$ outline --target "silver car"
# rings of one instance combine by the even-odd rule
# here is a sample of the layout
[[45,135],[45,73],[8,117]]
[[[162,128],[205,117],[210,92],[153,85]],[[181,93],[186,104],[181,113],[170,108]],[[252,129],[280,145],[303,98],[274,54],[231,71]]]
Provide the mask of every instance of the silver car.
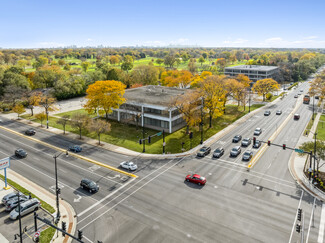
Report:
[[[41,203],[40,202],[36,197],[25,202],[20,205],[20,215],[23,216],[36,210],[41,207]],[[16,207],[15,209],[11,211],[10,215],[10,219],[15,220],[18,218],[19,214],[19,207]]]
[[20,196],[19,200],[18,202],[18,197],[15,197],[15,198],[8,201],[7,201],[5,209],[6,211],[10,211],[17,207],[20,200],[20,204],[21,204],[29,200],[30,199],[29,197],[24,195],[25,196]]
[[[2,202],[5,206],[7,202],[7,201],[11,200],[15,198],[18,198],[17,192],[14,192],[10,193],[6,195],[2,198]],[[20,196],[25,196],[23,193],[19,192]]]

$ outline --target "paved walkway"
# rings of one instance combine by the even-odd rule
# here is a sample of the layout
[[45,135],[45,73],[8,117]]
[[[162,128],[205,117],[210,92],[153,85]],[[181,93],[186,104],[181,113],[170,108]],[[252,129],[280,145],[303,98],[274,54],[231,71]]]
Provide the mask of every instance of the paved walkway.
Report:
[[[40,186],[36,184],[19,174],[9,169],[8,169],[7,173],[7,177],[13,181],[26,189],[50,205],[56,210],[56,196]],[[67,232],[74,235],[76,228],[77,223],[76,221],[75,212],[71,205],[64,201],[60,200],[60,209],[61,219],[65,221],[67,225]],[[58,243],[66,243],[72,241],[70,237],[62,237],[62,233],[58,233],[59,237],[56,232],[51,242]],[[5,182],[0,179],[0,200],[4,196],[10,193],[15,191],[13,188],[5,189],[4,190]],[[0,243],[9,242],[2,239],[5,238],[0,234]],[[61,227],[61,221],[58,224],[59,227]],[[1,174],[3,175],[4,171],[2,169]]]

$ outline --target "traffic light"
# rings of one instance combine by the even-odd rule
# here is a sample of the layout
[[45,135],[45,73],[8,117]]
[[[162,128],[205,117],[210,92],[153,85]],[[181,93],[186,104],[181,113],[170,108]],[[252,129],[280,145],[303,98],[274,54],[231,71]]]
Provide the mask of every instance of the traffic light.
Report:
[[193,137],[193,132],[190,132],[189,134],[189,138],[192,139]]
[[151,143],[151,136],[148,136],[148,143]]
[[65,232],[62,232],[62,236],[64,237],[65,236],[66,226],[66,222],[62,221],[62,230]]
[[300,224],[296,224],[296,232],[300,233],[301,228]]
[[302,215],[302,209],[300,208],[298,208],[297,220],[300,221],[301,221]]
[[283,148],[285,151],[286,147],[286,144],[283,144]]
[[142,142],[142,139],[139,139],[139,143],[141,146]]
[[253,137],[253,145],[257,144],[256,143],[256,137]]
[[58,194],[61,194],[61,191],[59,187],[57,190]]
[[267,143],[269,147],[271,144],[270,140],[269,139]]
[[78,230],[78,239],[81,240],[82,240],[83,234],[81,230]]

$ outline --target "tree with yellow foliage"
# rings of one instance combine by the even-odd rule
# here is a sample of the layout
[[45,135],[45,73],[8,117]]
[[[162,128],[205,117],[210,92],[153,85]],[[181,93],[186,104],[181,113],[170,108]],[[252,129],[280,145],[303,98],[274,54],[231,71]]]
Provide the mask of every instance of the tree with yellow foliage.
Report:
[[18,121],[20,118],[20,114],[24,113],[26,111],[23,105],[21,104],[16,104],[13,108],[13,110],[12,108],[13,112],[17,113],[18,117]]
[[243,74],[238,74],[236,78],[236,79],[246,87],[249,87],[251,82],[252,82],[249,78],[249,77]]
[[164,86],[186,88],[188,84],[190,84],[192,80],[192,76],[193,77],[191,72],[184,70],[179,71],[177,70],[171,70],[169,71],[164,71],[161,75],[161,81]]
[[271,78],[267,78],[267,79],[258,80],[253,86],[252,90],[258,93],[258,95],[262,95],[263,97],[263,101],[265,101],[265,95],[270,92],[272,92],[279,89],[279,85],[276,81]]
[[84,107],[89,113],[93,112],[94,110],[98,110],[99,114],[101,115],[105,114],[107,120],[109,115],[107,114],[112,113],[112,109],[116,109],[125,102],[125,98],[123,98],[125,91],[126,86],[122,83],[118,81],[112,80],[107,80],[105,81],[97,81],[93,84],[89,85],[88,89],[86,91],[87,94],[86,99],[87,101]]
[[194,87],[199,87],[201,81],[207,78],[207,77],[212,75],[212,72],[206,71],[204,71],[200,74],[202,75],[195,75],[193,79],[192,80],[191,85],[192,89]]
[[35,106],[39,106],[39,104],[41,100],[42,93],[40,92],[33,92],[35,93],[31,93],[27,98],[28,107],[31,111],[31,116],[35,115],[34,114],[33,111],[35,107]]
[[226,91],[224,88],[224,80],[221,76],[213,75],[209,76],[202,80],[199,84],[200,84],[199,88],[201,95],[204,99],[204,109],[206,109],[209,115],[209,126],[211,129],[212,125],[212,119],[215,118],[220,117],[224,112],[224,101],[226,93]]

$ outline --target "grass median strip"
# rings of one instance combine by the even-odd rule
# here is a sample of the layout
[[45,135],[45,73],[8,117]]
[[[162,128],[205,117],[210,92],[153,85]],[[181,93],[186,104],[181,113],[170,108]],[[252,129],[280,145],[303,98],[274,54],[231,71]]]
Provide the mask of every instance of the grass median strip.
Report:
[[[137,178],[138,176],[131,173],[126,172],[122,170],[116,168],[105,164],[88,158],[83,156],[78,155],[73,153],[69,153],[69,155],[70,155],[77,158],[82,159],[91,163],[98,165],[125,175],[132,177]],[[0,128],[12,133],[17,134],[15,135],[21,136],[34,141],[35,142],[42,144],[46,146],[62,152],[66,152],[67,150],[55,146],[39,140],[28,136],[26,136],[20,133],[7,128],[2,126],[0,126]]]

